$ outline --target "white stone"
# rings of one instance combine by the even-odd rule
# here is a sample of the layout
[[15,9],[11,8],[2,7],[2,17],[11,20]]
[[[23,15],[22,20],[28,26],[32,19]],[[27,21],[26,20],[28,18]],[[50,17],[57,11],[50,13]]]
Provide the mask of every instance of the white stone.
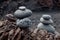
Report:
[[20,10],[25,10],[27,8],[24,6],[19,7]]

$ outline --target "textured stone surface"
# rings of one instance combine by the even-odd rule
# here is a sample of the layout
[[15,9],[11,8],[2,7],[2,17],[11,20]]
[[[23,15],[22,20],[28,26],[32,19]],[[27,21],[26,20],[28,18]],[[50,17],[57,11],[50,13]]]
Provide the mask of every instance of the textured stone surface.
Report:
[[21,19],[17,19],[16,24],[18,26],[22,28],[26,28],[24,27],[28,28],[32,26],[32,22],[29,18],[25,18],[23,19],[19,20]]

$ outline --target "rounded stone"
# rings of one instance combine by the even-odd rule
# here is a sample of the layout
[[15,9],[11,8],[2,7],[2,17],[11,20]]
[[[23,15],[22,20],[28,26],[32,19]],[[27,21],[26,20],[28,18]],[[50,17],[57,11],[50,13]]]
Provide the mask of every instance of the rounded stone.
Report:
[[19,7],[20,10],[25,10],[27,8],[24,6]]
[[46,20],[47,20],[51,19],[51,15],[45,14],[46,15],[42,15],[42,18]]
[[37,26],[37,28],[42,30],[46,30],[46,31],[54,34],[56,30],[55,29],[52,25],[44,25],[43,23],[39,23]]
[[41,19],[40,17],[40,21],[41,23],[52,24],[53,22],[53,20],[52,20],[50,15],[42,15]]
[[32,11],[23,6],[19,7],[19,9],[15,11],[14,16],[19,19],[24,19],[22,18],[30,17],[32,15]]
[[13,14],[9,14],[5,15],[6,19],[11,21],[15,21]]
[[29,18],[25,18],[23,19],[19,20],[21,19],[17,19],[16,24],[18,26],[22,28],[26,28],[31,27],[32,23],[32,22]]

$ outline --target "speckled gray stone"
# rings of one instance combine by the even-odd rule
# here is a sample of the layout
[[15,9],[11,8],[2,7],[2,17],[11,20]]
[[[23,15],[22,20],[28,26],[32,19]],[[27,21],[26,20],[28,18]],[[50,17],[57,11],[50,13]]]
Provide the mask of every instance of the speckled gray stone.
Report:
[[24,19],[22,18],[30,17],[32,15],[32,11],[28,9],[24,6],[20,6],[22,7],[19,7],[19,9],[15,11],[14,16],[19,19]]
[[32,22],[29,18],[25,18],[23,19],[19,20],[21,19],[17,19],[16,24],[18,26],[23,28],[28,27],[26,28],[31,27],[32,23]]
[[39,29],[45,30],[52,33],[55,33],[55,28],[51,25],[44,25],[43,23],[39,23],[37,27]]
[[52,24],[53,22],[52,17],[50,15],[44,14],[46,15],[42,15],[41,19],[40,17],[40,22],[43,23]]

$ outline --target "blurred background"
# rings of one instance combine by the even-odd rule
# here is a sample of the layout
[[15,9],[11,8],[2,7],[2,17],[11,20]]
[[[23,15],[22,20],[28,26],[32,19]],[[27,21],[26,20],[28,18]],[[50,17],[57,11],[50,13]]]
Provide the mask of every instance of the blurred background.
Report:
[[43,11],[47,11],[56,10],[60,10],[60,0],[0,0],[0,13],[2,16],[2,13],[9,13],[13,12],[20,6],[25,6],[29,9],[32,9],[30,10],[37,12],[35,11],[40,11],[38,12]]

